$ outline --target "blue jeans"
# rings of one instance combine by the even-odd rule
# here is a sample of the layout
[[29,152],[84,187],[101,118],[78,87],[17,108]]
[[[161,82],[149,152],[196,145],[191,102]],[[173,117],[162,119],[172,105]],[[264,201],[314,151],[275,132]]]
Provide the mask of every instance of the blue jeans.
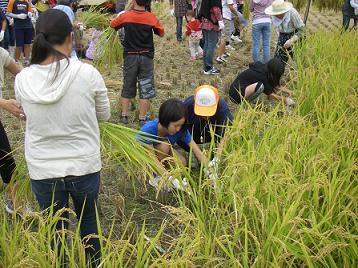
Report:
[[[60,178],[39,180],[31,180],[32,189],[42,210],[45,210],[51,208],[53,203],[53,214],[63,208],[68,208],[70,195],[72,198],[77,218],[80,222],[80,227],[81,237],[83,238],[91,234],[98,234],[98,230],[96,218],[96,206],[98,197],[100,182],[100,172],[80,176],[69,176],[64,178]],[[89,257],[92,267],[96,267],[100,262],[101,255],[100,248],[100,243],[98,238],[85,239],[86,243],[86,256]],[[67,229],[69,223],[65,220],[59,220],[56,226],[56,230]],[[64,212],[61,216],[65,219],[68,219],[68,212]],[[58,243],[58,255],[61,251],[61,243]]]
[[252,39],[253,47],[252,54],[253,62],[261,61],[260,60],[260,38],[262,34],[263,59],[262,62],[267,63],[270,59],[270,41],[271,27],[271,23],[257,23],[259,24],[254,24],[252,27]]
[[176,17],[176,35],[177,41],[182,41],[182,29],[183,21],[183,17]]
[[204,63],[204,71],[208,71],[212,69],[213,67],[213,59],[216,45],[218,41],[219,33],[219,32],[214,31],[210,31],[203,29],[204,45],[203,51],[204,55],[203,57]]

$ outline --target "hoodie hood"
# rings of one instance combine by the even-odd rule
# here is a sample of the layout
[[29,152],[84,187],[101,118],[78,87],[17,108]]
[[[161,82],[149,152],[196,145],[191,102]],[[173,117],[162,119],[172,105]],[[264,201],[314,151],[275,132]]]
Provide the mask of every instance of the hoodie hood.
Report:
[[[81,62],[77,60],[70,60],[64,59],[48,65],[32,65],[24,69],[16,76],[15,85],[16,94],[21,98],[31,103],[42,104],[49,104],[58,102],[66,93],[73,80],[76,78],[81,66]],[[54,80],[56,73],[56,68],[58,71],[57,76]]]
[[267,73],[267,69],[266,64],[264,64],[258,61],[258,62],[248,64],[250,69],[259,73],[263,73],[263,74]]

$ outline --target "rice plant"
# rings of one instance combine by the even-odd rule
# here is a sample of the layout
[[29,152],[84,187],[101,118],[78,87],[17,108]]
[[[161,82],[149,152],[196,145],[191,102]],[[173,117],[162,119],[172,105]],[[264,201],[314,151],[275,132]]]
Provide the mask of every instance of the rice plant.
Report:
[[109,23],[110,23],[110,19],[108,15],[102,12],[97,8],[90,8],[90,9],[86,11],[78,12],[77,16],[77,20],[82,23],[88,28],[97,28],[101,29],[107,27],[108,27]]
[[96,57],[94,61],[96,67],[101,70],[110,70],[116,64],[120,63],[123,58],[123,48],[120,42],[119,36],[116,30],[110,27],[109,27],[102,31],[100,40],[97,44],[96,49]]

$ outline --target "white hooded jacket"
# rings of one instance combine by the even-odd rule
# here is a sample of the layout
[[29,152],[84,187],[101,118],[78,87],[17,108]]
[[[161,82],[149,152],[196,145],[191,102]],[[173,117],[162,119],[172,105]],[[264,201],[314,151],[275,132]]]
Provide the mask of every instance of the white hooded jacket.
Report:
[[62,178],[68,176],[80,176],[96,172],[101,169],[100,142],[98,120],[108,120],[110,116],[110,110],[106,87],[103,79],[99,72],[92,66],[75,60],[69,62],[64,58],[60,63],[56,79],[54,79],[57,62],[49,65],[33,65],[24,69],[15,78],[15,91],[16,97],[23,107],[26,118],[25,149],[25,155],[31,179],[38,180],[56,178]]

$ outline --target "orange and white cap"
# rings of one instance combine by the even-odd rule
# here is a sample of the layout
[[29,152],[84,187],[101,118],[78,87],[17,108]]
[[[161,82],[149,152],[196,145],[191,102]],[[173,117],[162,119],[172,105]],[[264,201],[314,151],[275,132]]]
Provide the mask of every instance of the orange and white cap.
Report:
[[216,113],[219,100],[218,89],[210,85],[202,85],[195,89],[194,102],[194,113],[199,116],[212,116]]

